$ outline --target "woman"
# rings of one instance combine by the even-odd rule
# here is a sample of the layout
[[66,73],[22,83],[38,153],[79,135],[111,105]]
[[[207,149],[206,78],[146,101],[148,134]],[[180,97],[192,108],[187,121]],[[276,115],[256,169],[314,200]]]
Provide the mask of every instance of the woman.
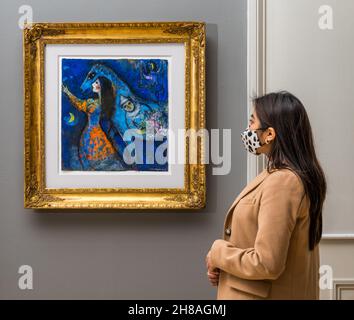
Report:
[[115,103],[115,97],[113,88],[111,82],[107,79],[103,77],[99,77],[92,84],[92,90],[97,95],[97,99],[91,99],[83,100],[79,99],[72,94],[66,86],[63,86],[63,91],[68,97],[73,106],[87,115],[88,121],[81,135],[79,145],[79,157],[83,170],[93,170],[97,171],[102,170],[122,170],[126,167],[122,159],[114,147],[113,144],[103,130],[102,130],[100,122],[103,117],[110,118],[113,114]]
[[243,143],[248,151],[257,155],[265,154],[267,159],[267,167],[243,189],[230,208],[225,218],[223,238],[215,240],[208,253],[206,259],[209,280],[213,285],[217,285],[217,299],[319,299],[318,279],[319,265],[319,243],[322,233],[322,208],[326,193],[326,182],[324,174],[315,154],[312,132],[307,114],[301,101],[289,92],[281,91],[253,99],[254,107],[248,127],[241,135]]

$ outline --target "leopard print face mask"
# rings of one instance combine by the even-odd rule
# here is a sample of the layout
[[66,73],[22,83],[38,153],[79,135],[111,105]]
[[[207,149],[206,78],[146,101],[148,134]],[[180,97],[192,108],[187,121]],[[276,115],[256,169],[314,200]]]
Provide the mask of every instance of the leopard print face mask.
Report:
[[260,147],[264,145],[264,143],[262,144],[259,139],[257,134],[257,130],[250,130],[249,126],[245,131],[241,133],[241,139],[246,149],[247,150],[253,154],[258,155],[259,155],[256,150]]

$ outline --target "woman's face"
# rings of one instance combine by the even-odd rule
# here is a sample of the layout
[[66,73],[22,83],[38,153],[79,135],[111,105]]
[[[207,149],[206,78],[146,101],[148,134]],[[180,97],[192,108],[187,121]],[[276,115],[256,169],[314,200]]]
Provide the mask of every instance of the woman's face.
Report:
[[98,93],[101,91],[101,87],[99,79],[96,79],[92,84],[92,88],[93,92]]
[[[263,153],[267,154],[269,153],[271,149],[271,145],[275,136],[275,130],[271,127],[265,130],[257,130],[256,132],[260,141],[262,145],[262,146],[257,149],[257,153],[259,154]],[[255,109],[253,107],[253,111],[250,117],[249,122],[249,126],[250,130],[255,130],[261,128],[261,123],[258,117]]]

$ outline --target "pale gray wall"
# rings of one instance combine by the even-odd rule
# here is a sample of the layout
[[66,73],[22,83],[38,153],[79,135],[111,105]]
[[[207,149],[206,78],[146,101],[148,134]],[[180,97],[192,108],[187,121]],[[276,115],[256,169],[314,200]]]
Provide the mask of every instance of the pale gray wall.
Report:
[[[246,53],[247,15],[246,0],[164,0],[76,1],[72,0],[48,1],[25,1],[3,0],[0,12],[1,57],[0,98],[1,106],[0,127],[1,155],[0,160],[0,298],[32,299],[43,298],[55,299],[59,298],[156,299],[215,299],[216,290],[207,281],[204,258],[212,242],[221,235],[225,211],[246,183],[246,153],[240,143],[239,134],[247,123],[246,106]],[[157,212],[149,211],[75,211],[37,212],[23,209],[23,94],[22,35],[18,25],[18,7],[26,3],[33,7],[35,21],[51,22],[80,21],[156,21],[197,20],[207,22],[207,128],[232,128],[233,135],[232,150],[232,166],[230,174],[225,176],[212,176],[209,166],[207,182],[207,208],[201,211],[182,212],[176,211]],[[17,288],[18,268],[25,263],[34,268],[34,291],[22,291]]]

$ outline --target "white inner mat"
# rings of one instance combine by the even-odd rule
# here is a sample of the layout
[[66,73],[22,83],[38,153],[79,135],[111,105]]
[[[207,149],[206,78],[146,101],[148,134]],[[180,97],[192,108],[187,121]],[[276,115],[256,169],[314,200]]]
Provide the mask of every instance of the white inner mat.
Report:
[[[113,44],[109,45],[93,44],[76,45],[48,44],[45,48],[45,168],[45,182],[47,188],[184,188],[184,163],[179,162],[178,159],[185,159],[185,140],[177,138],[179,129],[185,129],[185,56],[184,43],[179,44]],[[168,59],[168,83],[169,91],[168,110],[169,132],[168,156],[169,170],[164,172],[115,171],[61,171],[61,87],[62,83],[61,74],[61,58],[113,59],[120,59],[124,58],[131,59]]]

